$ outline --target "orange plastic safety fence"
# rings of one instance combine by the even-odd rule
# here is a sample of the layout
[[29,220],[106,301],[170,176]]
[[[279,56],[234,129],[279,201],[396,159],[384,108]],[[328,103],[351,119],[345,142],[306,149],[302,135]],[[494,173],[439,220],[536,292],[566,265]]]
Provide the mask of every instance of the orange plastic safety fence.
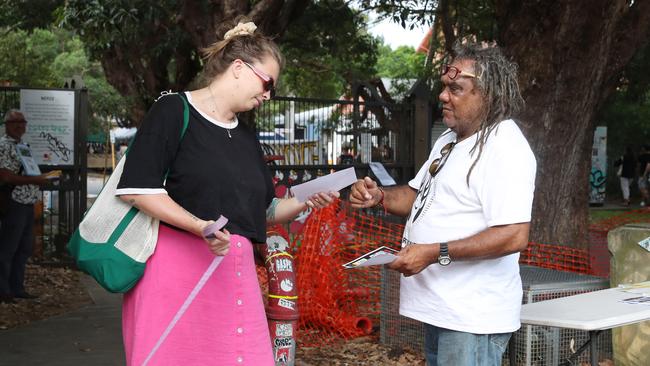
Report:
[[[377,247],[386,246],[398,249],[404,226],[386,220],[380,216],[372,216],[363,211],[351,209],[346,201],[338,201],[326,208],[313,212],[307,220],[303,231],[294,238],[291,249],[295,259],[298,291],[298,305],[300,316],[297,338],[300,345],[305,346],[322,345],[367,334],[373,326],[379,326],[381,281],[380,266],[346,270],[341,265]],[[551,269],[604,276],[609,275],[609,254],[607,250],[607,232],[615,227],[632,222],[650,222],[650,210],[636,210],[590,225],[590,249],[579,249],[563,246],[531,242],[520,256],[520,263]],[[266,273],[264,267],[258,267],[258,273],[263,291],[266,290]]]
[[577,249],[564,246],[544,244],[530,242],[526,250],[521,252],[519,262],[523,264],[531,265],[539,267],[585,274],[591,274],[591,271],[588,250]]
[[381,280],[379,266],[354,269],[343,269],[343,264],[373,249],[383,246],[398,248],[404,225],[388,223],[375,217],[369,216],[358,210],[352,210],[346,202],[339,201],[323,209],[314,212],[307,222],[302,235],[296,239],[298,248],[295,257],[297,268],[297,281],[299,297],[300,325],[298,340],[301,345],[316,345],[328,343],[335,339],[347,339],[371,333],[373,326],[379,326]]

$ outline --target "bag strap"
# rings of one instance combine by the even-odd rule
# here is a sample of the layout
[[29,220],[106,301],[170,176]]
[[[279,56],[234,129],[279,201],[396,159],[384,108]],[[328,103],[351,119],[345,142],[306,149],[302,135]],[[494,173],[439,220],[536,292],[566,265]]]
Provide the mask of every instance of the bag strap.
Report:
[[[189,125],[189,107],[186,98],[183,93],[178,94],[181,99],[183,103],[184,108],[183,113],[183,125],[181,131],[179,143],[182,141],[187,129]],[[169,167],[166,173],[165,172],[164,180],[166,180],[169,173]]]
[[[136,207],[131,207],[131,209],[127,212],[111,235],[108,242],[114,242],[118,240],[118,239],[126,229],[126,228],[130,223],[139,211]],[[179,95],[183,102],[184,107],[183,116],[183,124],[180,136],[180,141],[182,141],[188,127],[189,123],[189,108],[188,103],[185,97],[181,93]],[[164,177],[165,181],[169,173],[169,168]],[[125,154],[126,156],[131,146],[129,145]]]
[[[184,136],[189,125],[189,107],[188,102],[186,98],[183,93],[178,93],[178,95],[181,99],[183,103],[183,123],[181,131],[180,138],[179,142],[183,140]],[[133,139],[129,144],[124,154],[126,157],[135,139]],[[169,173],[169,168],[163,177],[165,181]]]

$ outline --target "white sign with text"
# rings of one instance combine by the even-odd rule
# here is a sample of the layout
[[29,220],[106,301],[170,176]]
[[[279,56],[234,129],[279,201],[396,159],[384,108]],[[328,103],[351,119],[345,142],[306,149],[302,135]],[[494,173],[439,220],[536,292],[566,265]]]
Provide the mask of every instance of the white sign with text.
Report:
[[27,131],[23,138],[24,142],[29,143],[35,162],[40,165],[74,165],[74,127],[75,95],[74,91],[54,90],[20,89],[20,108],[28,122]]

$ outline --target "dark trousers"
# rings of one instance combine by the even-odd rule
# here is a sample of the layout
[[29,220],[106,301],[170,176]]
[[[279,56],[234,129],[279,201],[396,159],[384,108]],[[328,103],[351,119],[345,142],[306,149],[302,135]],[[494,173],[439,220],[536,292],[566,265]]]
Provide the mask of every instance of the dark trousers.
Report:
[[32,255],[33,240],[34,204],[26,205],[10,200],[9,208],[6,214],[1,218],[0,235],[0,295],[8,296],[25,292],[24,286],[25,268],[27,260]]

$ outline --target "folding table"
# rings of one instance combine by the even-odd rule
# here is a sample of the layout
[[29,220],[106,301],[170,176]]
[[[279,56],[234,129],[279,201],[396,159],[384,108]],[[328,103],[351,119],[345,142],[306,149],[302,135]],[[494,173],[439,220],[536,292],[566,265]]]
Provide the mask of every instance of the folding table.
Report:
[[[597,349],[594,343],[597,336],[603,330],[640,322],[650,319],[650,305],[624,303],[619,300],[640,296],[639,294],[624,292],[617,288],[612,288],[592,292],[522,305],[521,316],[521,322],[524,324],[576,329],[589,332],[589,339],[571,358],[577,358],[587,346],[591,345],[591,365],[598,365]],[[572,363],[570,358],[566,364]]]

